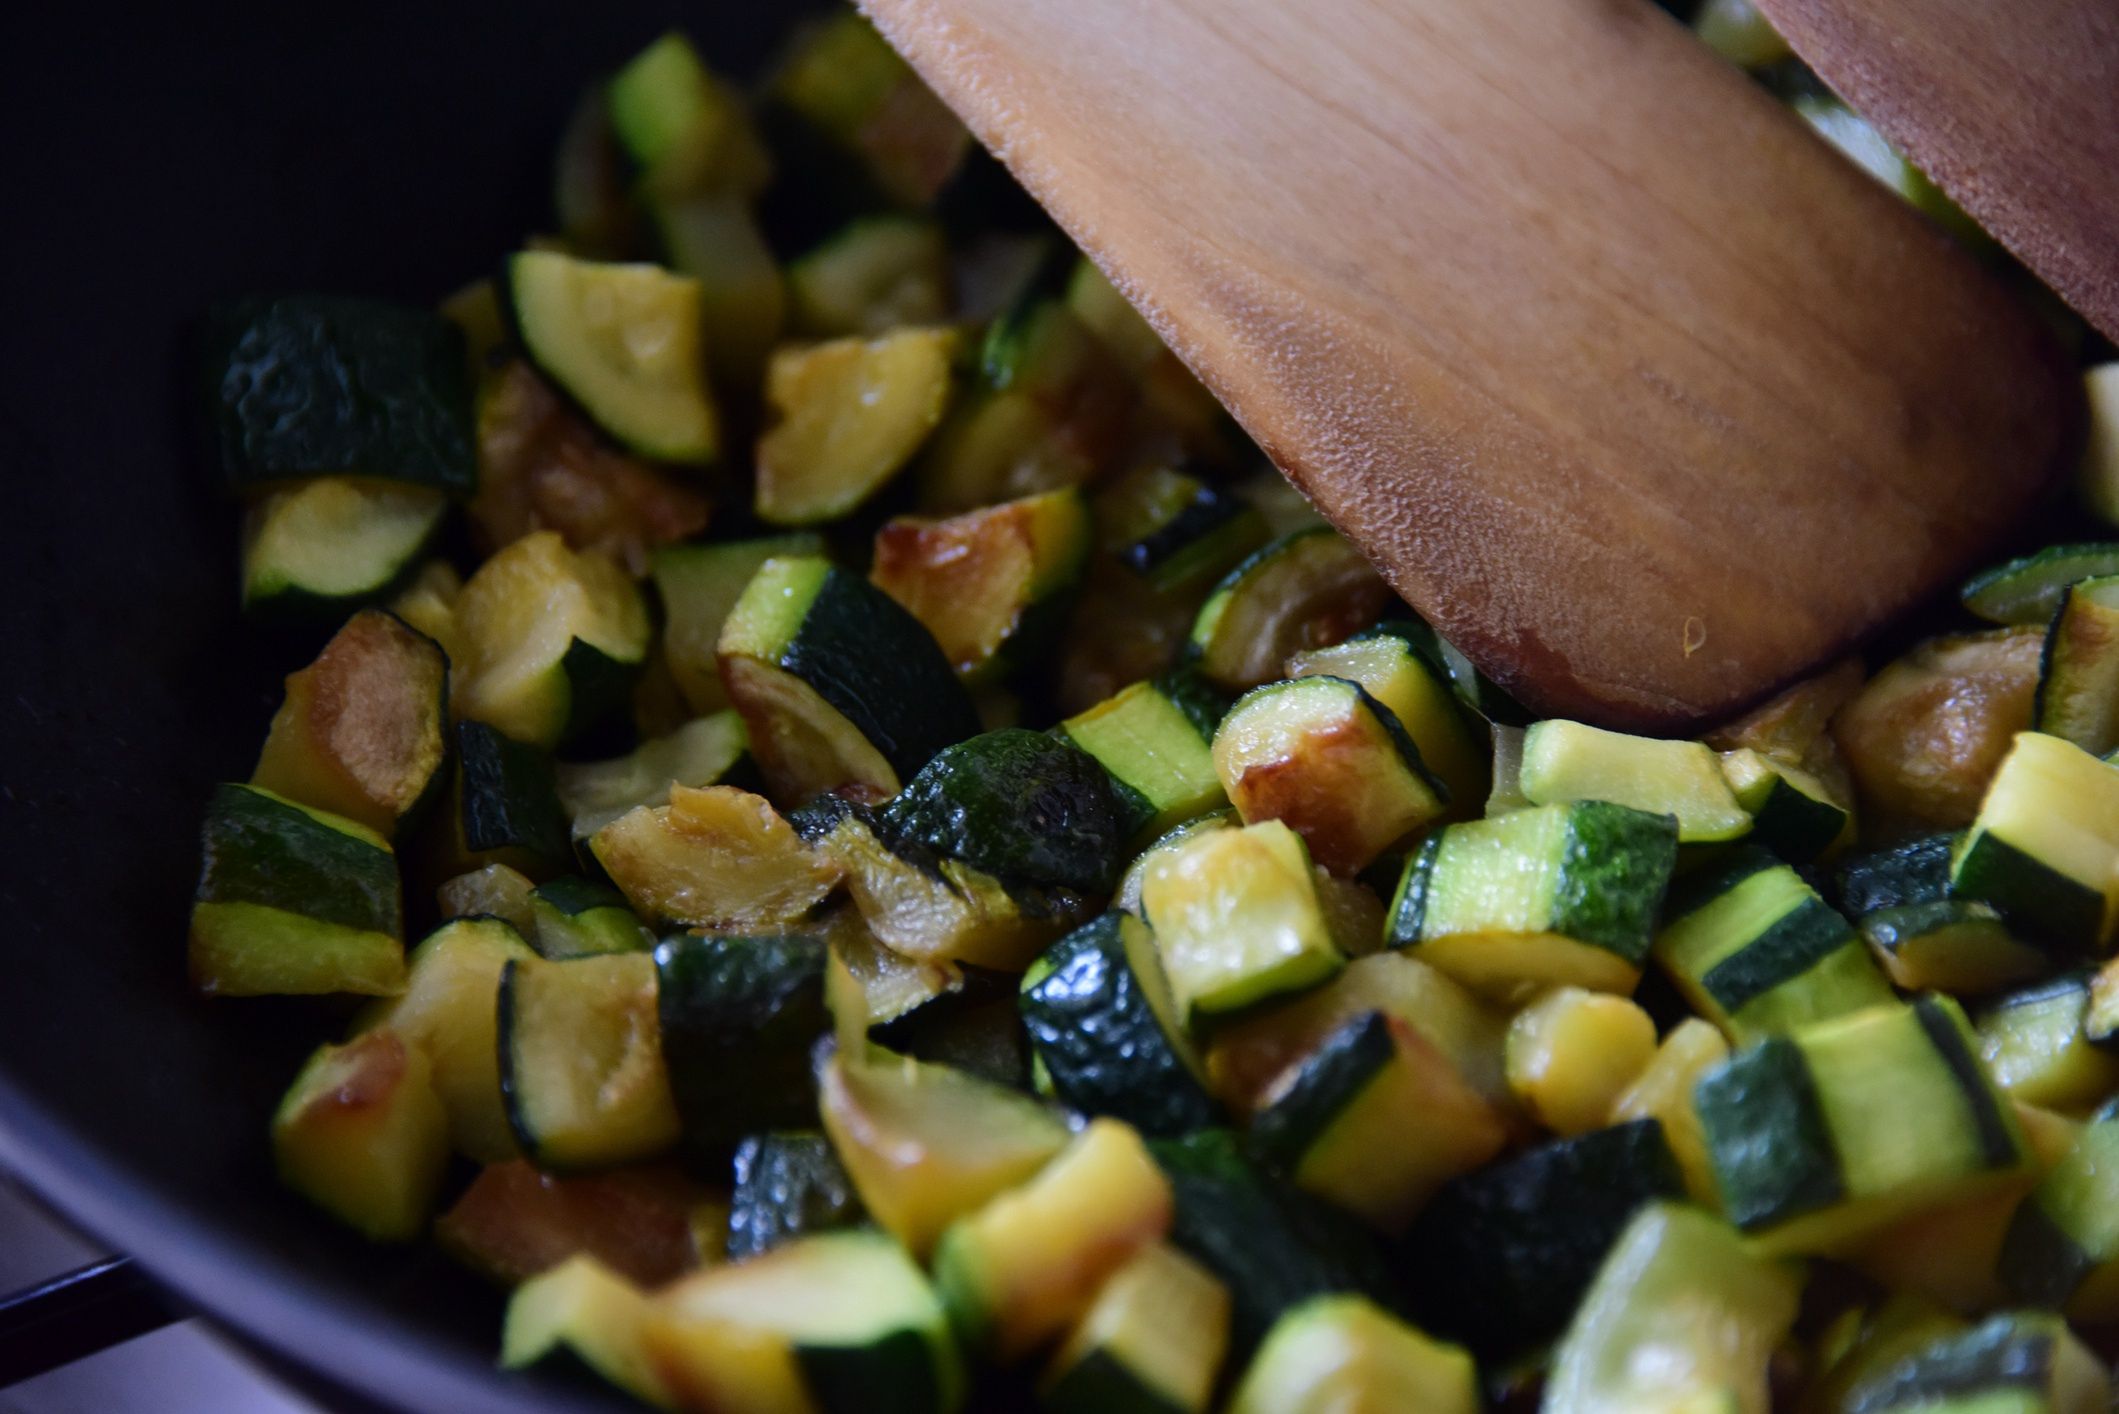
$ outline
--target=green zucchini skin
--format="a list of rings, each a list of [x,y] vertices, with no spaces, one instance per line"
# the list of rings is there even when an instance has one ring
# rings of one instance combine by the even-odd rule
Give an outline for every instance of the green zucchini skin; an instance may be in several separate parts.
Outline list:
[[[828,951],[822,939],[803,935],[748,937],[679,934],[665,939],[655,950],[663,1053],[688,1152],[707,1164],[723,1162],[743,1137],[763,1131],[815,1126],[817,1105],[810,1052],[831,1025],[823,990]]]
[[[531,894],[533,915],[536,925],[529,940],[540,956],[560,960],[603,953],[644,950],[654,945],[653,936],[634,914],[622,894],[608,887],[576,876],[566,876],[538,886]]]
[[[1840,903],[1848,916],[1858,919],[1874,911],[1942,901],[1948,897],[1952,855],[1958,840],[1956,834],[1940,833],[1856,857],[1841,869],[1838,881]]]
[[[433,311],[352,297],[297,295],[239,301],[217,307],[206,320],[204,365],[213,418],[218,466],[229,489],[242,493],[285,480],[329,474],[405,481],[467,497],[477,486],[471,391],[463,332]]]
[[[1004,880],[1107,894],[1125,864],[1131,817],[1106,770],[1086,752],[1049,734],[1008,727],[947,746],[931,759],[879,813],[880,822],[894,837],[955,858]]]
[[[2056,1390],[2074,1370],[2063,1372],[2063,1365],[2089,1360],[2057,1317],[2042,1313],[2002,1312],[1963,1333],[1943,1338],[1905,1357],[1849,1391],[1842,1406],[1847,1414],[1881,1414],[1901,1410],[1923,1410],[1946,1414],[1958,1409],[1991,1408],[1994,1397],[2015,1393],[2038,1402],[2005,1406],[2048,1408],[2056,1414],[2075,1405],[2054,1402]]]
[[[539,747],[516,740],[486,724],[466,719],[457,724],[455,745],[460,784],[459,824],[464,848],[474,854],[501,850],[518,851],[529,857],[539,869],[555,873],[564,870],[573,857],[569,823],[559,799],[551,756]]]
[[[2119,543],[2083,543],[2056,545],[1985,570],[1966,581],[1959,594],[1966,607],[1981,618],[2003,625],[2047,624],[2055,615],[2069,586],[2083,579],[2119,574]]]
[[[202,864],[195,897],[200,903],[253,904],[344,927],[394,935],[400,932],[401,893],[397,864],[389,849],[336,829],[287,801],[255,787],[233,783],[217,786],[209,803],[202,838]]]
[[[726,1252],[730,1260],[737,1261],[765,1252],[796,1237],[853,1226],[866,1216],[849,1177],[826,1136],[817,1130],[774,1132],[746,1137],[736,1148],[733,1161],[733,1187]]]
[[[1411,1273],[1419,1324],[1438,1336],[1458,1340],[1486,1359],[1514,1354],[1561,1334],[1607,1253],[1642,1205],[1660,1199],[1683,1200],[1684,1182],[1658,1119],[1647,1118],[1548,1142],[1450,1181],[1416,1219],[1401,1248],[1403,1269]]]
[[[1090,1351],[1043,1392],[1042,1406],[1059,1414],[1189,1414],[1186,1410],[1168,1400],[1111,1352],[1099,1349]]]
[[[1056,1096],[1079,1111],[1121,1118],[1151,1137],[1179,1136],[1217,1123],[1221,1110],[1189,1066],[1148,1000],[1122,937],[1127,919],[1116,913],[1104,915],[1054,943],[1024,979],[1019,1003],[1023,1022]]]
[[[1829,1207],[1846,1196],[1838,1159],[1809,1063],[1799,1047],[1785,1037],[1770,1037],[1737,1053],[1698,1083],[1696,1103],[1710,1151],[1715,1155],[1716,1175],[1726,1217],[1741,1230],[1752,1231],[1807,1212]]]
[[[1951,893],[1990,904],[2030,941],[2051,943],[2056,952],[2067,952],[2083,939],[2095,938],[2101,929],[2104,907],[2102,894],[2059,874],[2008,841],[1980,831],[1958,855],[1951,879]]]
[[[1179,1139],[1151,1140],[1150,1149],[1172,1185],[1175,1208],[1169,1240],[1224,1281],[1233,1297],[1231,1367],[1248,1356],[1283,1311],[1312,1296],[1347,1291],[1363,1293],[1394,1312],[1405,1310],[1405,1297],[1372,1230],[1350,1216],[1264,1172],[1247,1158],[1234,1134],[1210,1128]]]
[[[1333,1032],[1301,1063],[1290,1086],[1254,1116],[1247,1134],[1256,1151],[1285,1171],[1295,1171],[1313,1144],[1325,1134],[1374,1077],[1397,1055],[1386,1015],[1374,1010]]]

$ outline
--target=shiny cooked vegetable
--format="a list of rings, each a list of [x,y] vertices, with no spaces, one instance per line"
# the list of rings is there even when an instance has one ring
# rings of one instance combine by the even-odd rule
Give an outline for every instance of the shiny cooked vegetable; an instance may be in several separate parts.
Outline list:
[[[188,963],[204,996],[356,998],[260,1124],[285,1182],[368,1241],[437,1243],[508,1293],[499,1363],[677,1410],[834,1414],[1044,1408],[1070,1414],[1547,1410],[1555,1414],[2104,1414],[2119,1298],[2119,607],[2119,540],[2070,521],[1963,586],[1963,612],[1887,659],[1841,661],[1691,742],[1532,717],[1419,618],[1279,480],[1127,303],[1050,228],[989,218],[1000,172],[862,19],[840,11],[802,30],[759,87],[731,84],[674,32],[589,88],[558,153],[556,236],[533,236],[436,312],[356,299],[253,299],[220,312],[208,350],[222,473],[245,508],[242,602],[293,653],[253,774],[209,801]],[[1709,0],[1697,28],[1908,197],[1958,221],[1854,113],[1816,88],[1748,0]],[[2119,365],[2093,370],[2085,506],[2119,507]]]

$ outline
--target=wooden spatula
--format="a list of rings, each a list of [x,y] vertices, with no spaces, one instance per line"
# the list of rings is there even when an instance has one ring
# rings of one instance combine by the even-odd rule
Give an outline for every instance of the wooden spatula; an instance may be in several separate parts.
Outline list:
[[[2119,340],[2119,5],[2109,0],[1757,0],[1803,58],[1947,192],[2107,335]]]
[[[2076,389],[2049,340],[1970,260],[1644,0],[863,0],[882,30],[1124,290],[1290,477],[1378,563],[1394,587],[1494,677],[1537,709],[1632,728],[1679,729],[1732,710],[1862,635],[1959,570],[2041,489],[2077,439]]]

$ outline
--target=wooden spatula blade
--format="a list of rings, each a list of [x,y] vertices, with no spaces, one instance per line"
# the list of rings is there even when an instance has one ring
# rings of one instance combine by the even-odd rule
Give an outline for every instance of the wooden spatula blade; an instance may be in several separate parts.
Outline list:
[[[1394,586],[1485,669],[1536,709],[1635,728],[1682,728],[1732,710],[1872,629],[1952,575],[2045,486],[2075,439],[2075,390],[2048,338],[1971,261],[1660,13],[1634,0],[864,0],[879,26],[1122,288],[1291,478],[1378,563]]]
[[[2108,336],[2119,340],[2119,4],[2099,0],[1757,0],[1761,7],[1806,61],[1932,179]]]

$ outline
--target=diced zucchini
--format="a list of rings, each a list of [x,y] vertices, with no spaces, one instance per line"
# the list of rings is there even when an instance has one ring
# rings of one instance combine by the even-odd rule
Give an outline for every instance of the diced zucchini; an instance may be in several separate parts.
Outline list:
[[[727,1257],[740,1262],[801,1236],[853,1226],[866,1216],[851,1180],[826,1135],[816,1131],[770,1133],[748,1137],[736,1148],[733,1161],[734,1186],[728,1226]]]
[[[534,936],[536,925],[533,896],[536,886],[528,877],[505,865],[489,864],[447,879],[436,891],[437,902],[445,920],[489,915],[511,924],[524,939]]]
[[[434,832],[448,873],[458,874],[496,862],[536,879],[554,876],[570,867],[572,854],[565,815],[557,794],[550,752],[477,721],[458,721],[452,734],[456,768]]]
[[[462,652],[452,690],[458,715],[490,724],[519,740],[549,746],[580,733],[626,701],[633,677],[646,660],[652,630],[639,590],[620,568],[599,556],[571,551],[556,532],[542,531],[520,538],[485,561],[465,585],[454,609],[454,643]]]
[[[2011,1299],[2068,1313],[2072,1318],[2091,1323],[2119,1318],[2119,1112],[2108,1111],[2082,1128],[2071,1147],[2016,1210],[2000,1253],[1997,1272]]]
[[[1241,498],[1169,465],[1149,464],[1125,475],[1098,492],[1094,505],[1099,546],[1160,593],[1179,593],[1216,581],[1263,544],[1269,533],[1262,515]]]
[[[204,821],[201,869],[188,933],[191,983],[205,994],[233,996],[350,992],[369,995],[395,995],[405,986],[400,889],[396,860],[387,841],[356,821],[298,804],[257,786],[226,784],[216,787]]]
[[[1289,659],[1286,670],[1292,679],[1324,674],[1356,682],[1395,718],[1417,747],[1423,764],[1447,787],[1451,807],[1443,819],[1471,818],[1489,792],[1491,778],[1486,743],[1480,740],[1472,718],[1456,696],[1444,669],[1417,646],[1419,624],[1385,623],[1340,644],[1298,653]]]
[[[455,603],[461,592],[462,580],[455,568],[446,559],[429,559],[388,605],[389,610],[414,630],[427,636],[441,646],[453,665],[463,656],[455,643]]]
[[[1768,1414],[1772,1407],[1768,1365],[1796,1317],[1801,1286],[1799,1269],[1756,1256],[1726,1224],[1706,1212],[1658,1202],[1642,1208],[1613,1246],[1557,1350],[1542,1406],[1553,1414]]]
[[[496,1030],[496,1007],[501,969],[509,962],[534,956],[516,929],[499,918],[473,916],[444,923],[413,949],[404,994],[372,1005],[356,1023],[362,1032],[385,1027],[425,1053],[430,1063],[432,1085],[447,1114],[449,1136],[457,1151],[479,1162],[497,1162],[517,1153],[500,1095]]]
[[[667,1164],[634,1165],[569,1177],[543,1173],[523,1158],[487,1165],[434,1225],[435,1239],[451,1256],[499,1285],[513,1287],[578,1255],[588,1255],[620,1277],[644,1287],[657,1287],[705,1263],[719,1260],[726,1237],[727,1205],[723,1195]]]
[[[1404,1023],[1377,1010],[1349,1021],[1263,1092],[1249,1135],[1260,1153],[1278,1163],[1298,1185],[1388,1231],[1399,1231],[1445,1181],[1492,1159],[1508,1138],[1503,1118],[1461,1076],[1447,1055]]]
[[[212,401],[219,467],[229,488],[246,493],[270,484],[319,476],[386,478],[466,496],[476,488],[468,362],[460,328],[436,312],[363,299],[302,295],[246,300],[214,309],[206,324],[204,373]]]
[[[1505,1054],[1510,1089],[1541,1125],[1563,1136],[1584,1133],[1607,1123],[1618,1100],[1653,1061],[1657,1048],[1655,1024],[1645,1011],[1629,999],[1572,987],[1551,989],[1515,1016],[1510,1025]]]
[[[1839,898],[1846,914],[1858,920],[1873,912],[1941,902],[1949,898],[1951,861],[1960,837],[1947,833],[1929,835],[1852,858],[1839,873]]]
[[[2044,973],[2049,961],[2043,951],[2017,940],[1994,909],[1982,903],[1940,900],[1872,911],[1860,918],[1859,931],[1892,984],[1905,991],[1944,991],[1960,996],[1978,995]]]
[[[1168,1244],[1154,1243],[1140,1251],[1107,1280],[1048,1368],[1041,1396],[1044,1407],[1060,1414],[1205,1414],[1228,1341],[1230,1296],[1218,1278]]]
[[[1063,1332],[1085,1313],[1103,1282],[1168,1230],[1172,1203],[1169,1184],[1130,1125],[1102,1117],[1092,1122],[1029,1181],[1000,1195],[947,1229],[934,1254],[935,1278],[954,1327],[966,1348],[1005,1362],[1021,1356]]]
[[[802,839],[764,798],[729,786],[688,787],[672,786],[667,806],[638,807],[604,827],[590,841],[598,862],[642,917],[690,927],[760,928],[797,922],[824,900],[838,880],[838,869]]]
[[[673,30],[657,39],[611,76],[607,89],[611,130],[652,191],[674,192],[731,187],[753,191],[765,178],[764,156],[750,130],[740,94],[708,69],[687,37]]]
[[[820,938],[795,935],[766,937],[675,935],[661,943],[654,952],[662,1054],[687,1151],[704,1166],[723,1162],[747,1134],[815,1124],[817,1114],[811,1050],[831,1026],[823,995],[827,948]]]
[[[1270,1084],[1349,1023],[1379,1010],[1441,1050],[1468,1084],[1499,1108],[1511,1104],[1504,1072],[1505,1018],[1441,971],[1400,950],[1354,959],[1333,980],[1295,999],[1215,1028],[1207,1051],[1207,1065],[1214,1092],[1238,1112],[1254,1110]]]
[[[1842,1407],[1850,1414],[1886,1414],[1890,1411],[1930,1411],[1934,1414],[2102,1414],[2109,1406],[2112,1382],[2103,1365],[2058,1316],[2040,1312],[2003,1312],[1964,1332],[1942,1337],[1894,1361],[1850,1390]]]
[[[1858,791],[1866,821],[1884,835],[1962,828],[1976,816],[1981,799],[2017,732],[2030,728],[2044,634],[2042,628],[2021,627],[1927,640],[1880,671],[1834,718],[1832,729]]]
[[[1541,1144],[1452,1181],[1429,1204],[1408,1235],[1405,1253],[1423,1325],[1448,1338],[1462,1340],[1483,1356],[1519,1354],[1561,1333],[1602,1263],[1640,1208],[1659,1199],[1683,1197],[1682,1179],[1658,1120],[1643,1119]]]
[[[1967,580],[1959,593],[1967,609],[1990,622],[2006,625],[2045,625],[2054,620],[2069,587],[2081,581],[2119,574],[2119,543],[2058,544],[1988,569]]]
[[[1219,830],[1240,828],[1242,823],[1232,807],[1224,806],[1174,826],[1154,839],[1129,865],[1112,900],[1112,907],[1144,917],[1140,901],[1141,888],[1149,871],[1163,858],[1176,851],[1196,835]]]
[[[663,546],[654,553],[651,572],[663,610],[663,650],[666,662],[687,704],[696,712],[711,712],[729,706],[716,655],[724,621],[764,561],[781,555],[812,555],[822,551],[822,539],[810,532],[796,533],[738,541]]]
[[[1430,1414],[1477,1414],[1482,1405],[1475,1366],[1466,1351],[1434,1340],[1358,1295],[1319,1296],[1283,1313],[1254,1356],[1228,1406],[1232,1414],[1339,1414],[1343,1411],[1418,1410]]]
[[[579,1364],[638,1399],[661,1408],[673,1407],[672,1397],[647,1356],[644,1334],[651,1303],[646,1293],[587,1254],[582,1253],[518,1286],[510,1298],[504,1322],[499,1364],[506,1369],[537,1369]]]
[[[448,1119],[433,1087],[426,1053],[389,1029],[377,1029],[337,1046],[326,1045],[313,1054],[278,1107],[271,1128],[279,1175],[290,1186],[367,1237],[380,1241],[410,1240],[422,1233],[448,1157]]]
[[[910,215],[884,214],[859,218],[789,264],[787,271],[793,329],[799,334],[823,338],[876,335],[898,327],[942,324],[950,314],[949,252],[941,228],[931,221]]]
[[[1141,906],[1152,928],[1173,996],[1189,1027],[1206,1017],[1239,1011],[1274,997],[1318,986],[1339,971],[1345,960],[1328,933],[1302,838],[1276,820],[1234,829],[1203,832],[1156,857],[1141,885]]]
[[[1224,577],[1199,611],[1189,642],[1205,677],[1227,691],[1241,691],[1278,678],[1288,658],[1300,651],[1341,642],[1375,621],[1390,593],[1372,565],[1330,528],[1316,527],[1287,534],[1255,552]]]
[[[1058,731],[1101,763],[1121,789],[1130,808],[1132,840],[1151,837],[1227,804],[1211,751],[1214,722],[1206,720],[1198,684],[1181,673],[1139,682],[1061,724]]]
[[[647,207],[659,244],[671,269],[699,283],[699,311],[709,371],[726,387],[748,396],[757,387],[786,320],[786,291],[773,251],[760,230],[748,196],[741,189],[693,191],[679,194],[649,193]]]
[[[252,778],[253,785],[353,820],[383,835],[393,833],[400,819],[426,798],[443,765],[448,663],[435,643],[385,612],[363,611],[350,618],[309,666],[291,675]]]
[[[1403,1300],[1372,1228],[1261,1170],[1245,1157],[1233,1135],[1221,1130],[1203,1130],[1180,1139],[1155,1141],[1150,1147],[1170,1182],[1175,1203],[1170,1242],[1221,1279],[1232,1299],[1232,1351],[1240,1358],[1253,1349],[1284,1311],[1310,1298],[1336,1292],[1359,1292],[1394,1310]]]
[[[1418,749],[1396,719],[1358,684],[1339,677],[1309,676],[1260,687],[1247,694],[1224,716],[1213,741],[1217,775],[1245,821],[1278,820],[1302,835],[1314,861],[1341,876],[1356,873],[1396,842],[1439,817],[1448,806],[1448,789],[1426,769]]]
[[[725,1411],[813,1411],[817,1414],[950,1414],[962,1401],[965,1377],[939,1298],[919,1268],[889,1236],[870,1230],[808,1236],[742,1263],[706,1270],[657,1294],[647,1325],[647,1342],[654,1362],[684,1407]]]
[[[830,145],[855,161],[881,195],[896,205],[915,208],[930,204],[959,166],[972,144],[964,127],[863,17],[846,10],[830,17],[800,37],[769,84],[769,94]]]
[[[1853,929],[1806,884],[1794,869],[1763,849],[1748,844],[1674,886],[1654,948],[1655,957],[1695,1010],[1740,1042],[1895,1000],[1893,991]]]
[[[719,455],[719,420],[706,375],[700,282],[651,265],[595,262],[547,250],[529,250],[508,258],[504,281],[507,309],[524,351],[540,373],[570,397],[618,444],[657,461],[705,465]]]
[[[2033,732],[2019,733],[1987,791],[1972,829],[1955,851],[1951,881],[1951,895],[1992,904],[2020,936],[2064,950],[2102,946],[2112,935],[2115,909],[2119,909],[2119,770],[2059,738]]]
[[[615,890],[571,875],[548,882],[531,890],[529,939],[537,955],[554,961],[618,952],[646,951],[655,945],[654,935],[633,912],[624,896]]]
[[[1507,999],[1552,984],[1571,984],[1604,991],[1631,992],[1649,948],[1654,918],[1675,863],[1679,830],[1673,817],[1597,800],[1519,810],[1499,817],[1450,825],[1425,840],[1408,861],[1389,909],[1388,940],[1481,992]]]
[[[2046,634],[2033,719],[2035,729],[2071,742],[2094,755],[2103,756],[2119,746],[2119,574],[2078,581],[2066,588]]]
[[[1965,1330],[1968,1324],[1957,1316],[1920,1297],[1898,1294],[1869,1309],[1850,1309],[1826,1326],[1816,1339],[1816,1369],[1804,1392],[1804,1408],[1825,1411],[1843,1411],[1849,1390],[1908,1353],[1926,1347],[1936,1339]]]
[[[2089,1109],[2119,1089],[2119,1055],[2093,1044],[2086,1032],[2091,993],[2089,975],[2077,971],[2001,997],[1979,1013],[1976,1026],[1979,1052],[1995,1083],[2013,1099],[2028,1104],[2065,1111]]]
[[[841,809],[818,840],[818,850],[840,868],[863,922],[883,946],[921,962],[973,964],[1013,973],[1027,967],[1036,954],[1066,931],[1093,916],[1095,904],[1085,895],[1024,884],[1012,887],[956,859],[937,857],[913,845],[884,839],[870,817],[854,809]]]
[[[1063,626],[1089,555],[1089,520],[1079,492],[1061,489],[941,519],[898,517],[877,531],[871,580],[928,628],[959,675],[969,682],[988,681],[1038,661]]]
[[[574,839],[585,840],[636,807],[668,805],[674,785],[697,788],[715,784],[739,765],[747,753],[747,737],[739,715],[725,710],[694,719],[670,734],[645,741],[625,756],[605,761],[560,765],[555,778],[561,801],[571,818]]]
[[[1022,978],[1019,1011],[1053,1094],[1084,1113],[1112,1115],[1154,1136],[1184,1134],[1214,1122],[1218,1109],[1204,1087],[1202,1063],[1187,1039],[1149,927],[1133,916],[1114,911],[1058,940]]]
[[[964,969],[946,961],[925,961],[906,956],[883,944],[868,927],[855,906],[847,903],[818,918],[814,930],[825,937],[834,959],[827,975],[827,996],[841,1045],[854,1048],[897,1022],[916,1016],[926,1007],[952,997],[966,986]]]
[[[1554,720],[1534,723],[1526,731],[1519,779],[1523,795],[1536,806],[1573,801],[1604,801],[1677,818],[1680,843],[1725,841],[1748,833],[1752,817],[1736,799],[1713,751],[1699,742],[1661,740],[1606,731],[1577,722]]]
[[[891,839],[910,842],[1005,880],[1101,893],[1110,891],[1122,866],[1130,821],[1110,776],[1093,757],[1054,735],[1004,727],[942,749],[878,813],[879,822]]]
[[[1851,811],[1832,796],[1828,787],[1811,773],[1758,751],[1746,748],[1720,753],[1722,771],[1738,803],[1753,819],[1748,839],[1792,863],[1807,863],[1825,854],[1850,831]]]
[[[794,802],[837,787],[856,785],[882,795],[892,794],[943,747],[977,732],[976,717],[946,658],[922,625],[881,591],[816,555],[768,559],[749,583],[724,623],[717,653],[730,699],[747,724],[753,753],[781,796]]]
[[[2018,1120],[1979,1064],[1971,1029],[1954,1001],[1930,996],[1907,1006],[1884,1006],[1809,1025],[1789,1035],[1770,1037],[1738,1052],[1699,1081],[1694,1098],[1708,1142],[1724,1210],[1738,1227],[1774,1252],[1829,1252],[1920,1208],[1937,1206],[2009,1182],[2022,1172],[2027,1154]]]
[[[1729,1044],[1718,1029],[1699,1018],[1686,1018],[1665,1036],[1650,1061],[1611,1107],[1609,1122],[1615,1126],[1650,1117],[1662,1123],[1664,1136],[1683,1175],[1687,1192],[1697,1202],[1713,1208],[1718,1202],[1713,1166],[1694,1097],[1698,1079],[1728,1058]]]
[[[1029,1097],[946,1066],[884,1055],[865,1058],[841,1053],[821,1070],[818,1100],[823,1123],[862,1200],[877,1222],[922,1259],[950,1224],[1035,1174],[1069,1140],[1066,1125],[1056,1112]]]
[[[249,510],[244,526],[242,600],[245,609],[263,615],[328,619],[353,608],[385,599],[407,579],[442,522],[448,503],[443,492],[427,488],[333,476],[320,476],[268,494]]]
[[[652,1157],[675,1144],[681,1129],[663,1059],[657,1013],[656,966],[647,954],[625,953],[563,961],[511,960],[502,969],[498,1001],[499,1080],[509,1122],[523,1153],[541,1167],[559,1170],[590,1168]]]
[[[850,337],[813,345],[782,348],[774,354],[767,372],[766,397],[776,422],[758,444],[755,508],[761,520],[780,525],[813,525],[844,516],[869,498],[907,462],[939,423],[948,405],[957,332],[950,327],[900,329],[871,338]]]

